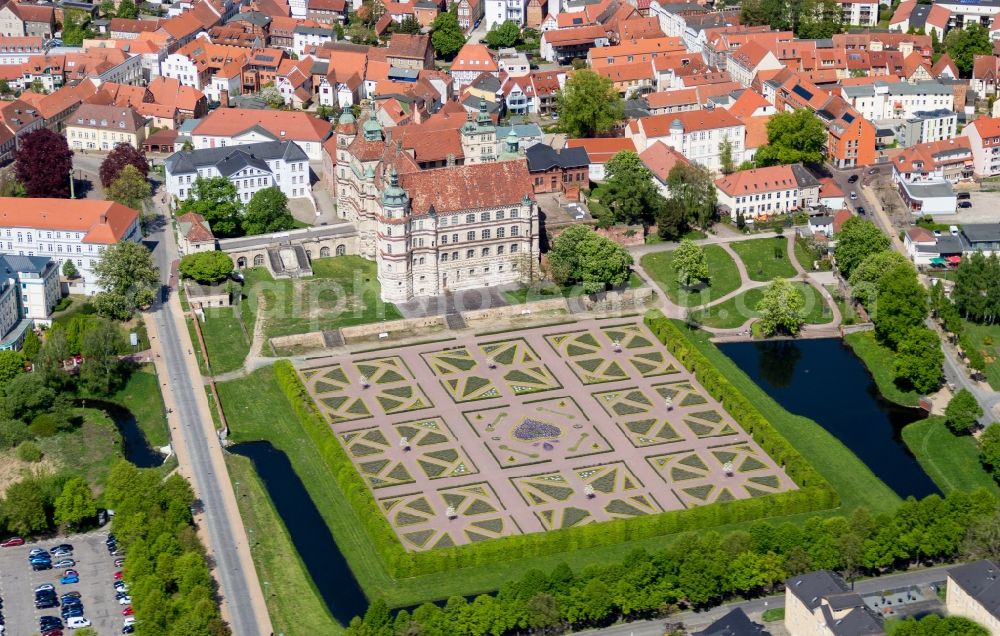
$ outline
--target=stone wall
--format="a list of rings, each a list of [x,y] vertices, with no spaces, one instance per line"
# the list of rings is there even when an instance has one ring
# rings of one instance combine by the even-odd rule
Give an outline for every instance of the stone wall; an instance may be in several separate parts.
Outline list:
[[[299,347],[310,349],[323,349],[325,345],[322,332],[312,332],[308,333],[270,338],[270,344],[276,350]]]
[[[349,341],[385,332],[391,334],[397,331],[406,331],[427,328],[447,326],[443,314],[425,317],[397,320],[380,323],[375,323],[341,328],[340,331],[345,341]]]
[[[569,302],[574,303],[580,303],[579,308],[587,311],[602,312],[622,311],[643,308],[653,301],[654,294],[652,289],[647,287],[617,291],[610,291],[599,294],[579,296]]]
[[[530,314],[556,310],[567,310],[566,300],[562,298],[520,304],[487,308],[462,312],[463,319],[468,322],[503,320]]]

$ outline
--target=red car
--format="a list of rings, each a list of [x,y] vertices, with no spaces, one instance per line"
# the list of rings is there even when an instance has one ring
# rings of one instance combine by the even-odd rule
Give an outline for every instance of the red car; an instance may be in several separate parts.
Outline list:
[[[125,616],[130,616],[134,614],[134,610],[132,606],[130,605],[129,605],[122,610],[122,615]]]
[[[114,573],[114,581],[118,581],[122,580],[123,573],[120,571],[118,571]]]
[[[21,546],[25,544],[25,540],[20,537],[12,537],[0,543],[0,547],[14,547]]]
[[[51,630],[45,631],[41,633],[41,636],[63,636],[63,630],[59,629],[53,629]]]

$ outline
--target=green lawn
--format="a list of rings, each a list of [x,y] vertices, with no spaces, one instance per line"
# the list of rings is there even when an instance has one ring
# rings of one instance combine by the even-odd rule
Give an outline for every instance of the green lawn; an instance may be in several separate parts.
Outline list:
[[[984,487],[1000,498],[1000,489],[992,478],[981,466],[976,440],[970,435],[956,436],[946,427],[943,416],[935,416],[907,425],[902,431],[902,438],[924,470],[941,490],[946,493],[954,490],[971,491],[977,488]]]
[[[126,386],[113,395],[110,399],[129,409],[135,416],[138,424],[151,446],[155,448],[165,446],[170,443],[169,433],[163,399],[160,390],[158,377],[153,369],[152,365],[146,365],[131,375]]]
[[[891,350],[877,342],[873,330],[845,335],[844,340],[865,364],[875,381],[881,394],[887,399],[905,406],[917,406],[920,396],[916,391],[908,390],[899,387],[895,382],[895,353]]]
[[[991,387],[995,390],[1000,390],[1000,341],[1000,325],[982,325],[965,321],[964,328],[969,337],[982,353],[987,365],[984,372]],[[992,344],[986,345],[983,339],[992,339]]]
[[[852,303],[848,301],[840,291],[836,285],[827,285],[826,288],[833,298],[841,314],[843,324],[852,324],[858,321],[859,317],[854,308]]]
[[[301,636],[323,634],[334,636],[343,632],[343,627],[334,620],[317,591],[302,561],[263,484],[254,470],[252,462],[247,458],[227,453],[226,462],[231,478],[240,484],[240,511],[245,527],[253,529],[255,544],[251,552],[259,580],[268,582],[267,606],[274,631],[288,636]]]
[[[818,256],[813,249],[810,248],[811,241],[807,243],[805,240],[796,238],[794,245],[794,252],[796,259],[803,268],[807,271],[813,271],[815,261],[818,260]]]
[[[121,436],[114,423],[104,411],[87,408],[81,408],[74,411],[83,420],[79,427],[71,431],[58,433],[51,437],[37,439],[37,443],[44,455],[43,460],[53,463],[57,470],[65,470],[85,479],[98,494],[102,491],[110,468],[117,461],[123,457]]]
[[[716,328],[736,328],[745,323],[747,319],[757,317],[756,307],[764,293],[764,287],[756,287],[748,290],[719,304],[700,312],[697,317],[698,321],[705,326]],[[806,324],[825,324],[832,321],[833,316],[823,298],[814,287],[806,283],[794,282],[793,285],[804,295],[806,312],[805,319]]]
[[[647,273],[664,291],[675,304],[687,307],[695,307],[721,297],[739,288],[741,283],[738,269],[730,255],[721,247],[714,245],[708,245],[703,248],[707,260],[710,277],[709,285],[701,289],[681,289],[673,265],[673,251],[649,253],[642,257],[641,264]]]
[[[561,297],[572,297],[582,295],[580,288],[575,285],[559,285],[555,283],[544,283],[531,287],[522,287],[518,289],[503,292],[503,297],[511,304],[518,304]],[[631,272],[626,284],[627,289],[634,289],[644,286],[644,281],[635,272]]]
[[[232,308],[216,308],[205,311],[206,320],[200,323],[201,328],[208,352],[211,374],[214,375],[238,369],[242,366],[250,349],[250,343],[243,330],[240,320],[236,318]],[[253,335],[251,330],[248,334]]]
[[[834,436],[810,419],[792,414],[785,410],[757,385],[734,363],[710,342],[711,335],[703,331],[691,331],[680,321],[675,321],[688,340],[708,358],[732,384],[746,396],[764,416],[830,483],[837,491],[841,499],[841,512],[848,512],[859,506],[865,506],[874,513],[892,510],[900,501],[899,497],[873,474],[870,469]]]
[[[269,337],[297,334],[402,318],[396,306],[380,301],[380,285],[377,279],[375,263],[354,255],[312,260],[313,277],[294,280],[286,279],[274,280],[264,268],[249,269],[244,271],[242,315],[248,333],[252,333],[261,295],[265,300],[265,337]]]
[[[787,237],[782,236],[774,238],[753,239],[730,243],[730,247],[737,253],[746,266],[748,275],[752,280],[761,281],[769,281],[777,277],[790,278],[796,276],[796,271],[793,265],[788,261],[787,252]]]

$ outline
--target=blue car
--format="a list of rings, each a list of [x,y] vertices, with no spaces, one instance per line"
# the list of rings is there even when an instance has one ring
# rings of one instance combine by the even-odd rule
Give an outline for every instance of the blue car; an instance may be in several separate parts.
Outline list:
[[[61,613],[64,620],[73,617],[84,616],[84,611],[82,606],[71,606],[67,607],[64,607]]]
[[[76,574],[66,574],[61,577],[60,582],[62,584],[72,584],[79,583],[79,576]]]

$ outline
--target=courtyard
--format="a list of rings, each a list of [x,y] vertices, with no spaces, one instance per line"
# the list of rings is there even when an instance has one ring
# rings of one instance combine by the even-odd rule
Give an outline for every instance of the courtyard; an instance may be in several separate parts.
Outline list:
[[[307,388],[407,550],[423,550],[680,509],[795,489],[794,483],[782,471],[645,327],[640,317],[576,322],[488,336],[471,335],[451,340],[306,363],[299,370]]]

